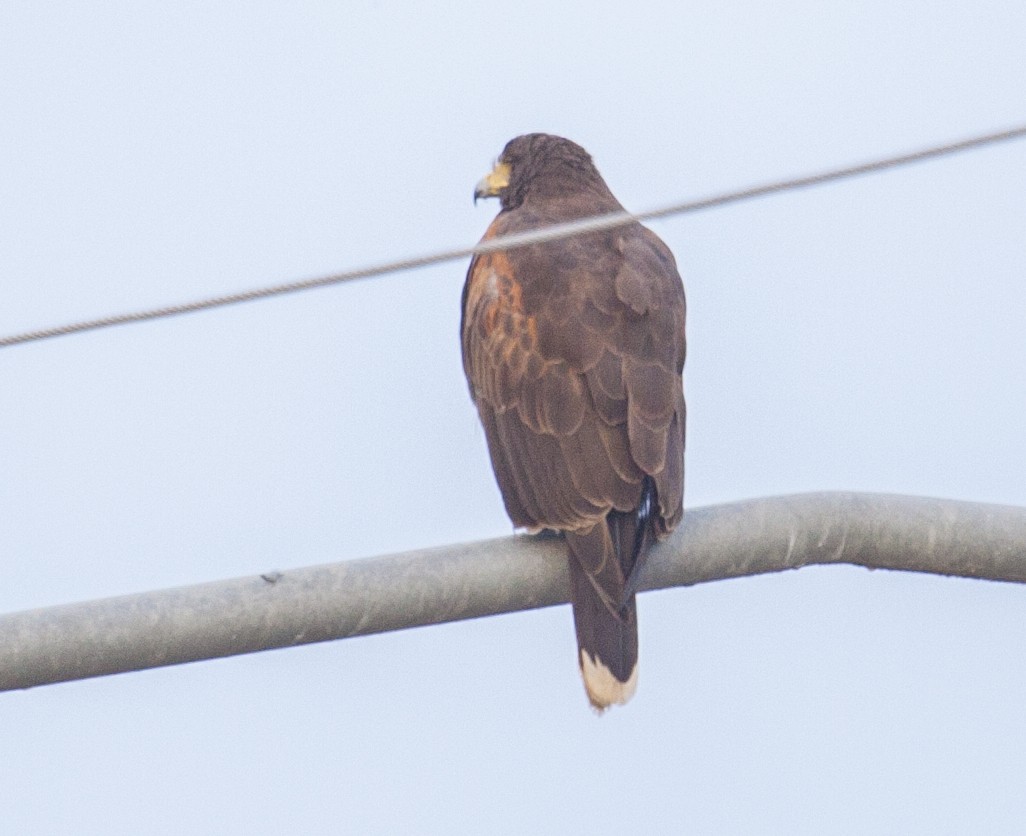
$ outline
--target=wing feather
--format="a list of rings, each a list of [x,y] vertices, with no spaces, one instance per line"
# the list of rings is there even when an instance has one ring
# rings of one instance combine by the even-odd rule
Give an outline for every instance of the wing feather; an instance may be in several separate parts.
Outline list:
[[[670,253],[654,235],[636,225],[623,230],[475,257],[465,285],[462,332],[463,354],[472,395],[478,404],[501,490],[515,525],[585,531],[613,510],[627,512],[636,509],[644,476],[655,478],[661,531],[670,528],[680,519],[684,408],[680,377],[683,360],[684,293]],[[501,228],[501,214],[485,238],[518,230]]]

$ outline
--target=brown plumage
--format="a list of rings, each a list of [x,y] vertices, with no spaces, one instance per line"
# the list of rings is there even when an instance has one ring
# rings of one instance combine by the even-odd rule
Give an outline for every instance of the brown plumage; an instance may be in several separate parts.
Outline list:
[[[681,377],[685,355],[685,304],[683,287],[671,252],[655,234],[637,223],[616,229],[474,257],[463,290],[461,335],[464,368],[485,432],[494,470],[509,516],[518,528],[562,531],[568,543],[572,598],[582,674],[591,704],[600,710],[629,699],[636,685],[638,652],[635,588],[651,537],[664,538],[682,519],[685,410]],[[569,140],[545,134],[529,134],[509,141],[492,173],[479,183],[474,197],[498,196],[502,209],[486,232],[485,239],[622,209],[582,148]]]

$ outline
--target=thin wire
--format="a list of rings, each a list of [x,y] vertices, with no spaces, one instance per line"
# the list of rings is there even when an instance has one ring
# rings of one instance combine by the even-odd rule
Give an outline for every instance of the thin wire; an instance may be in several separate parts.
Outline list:
[[[251,301],[458,260],[471,256],[558,240],[577,235],[620,227],[634,222],[697,212],[769,195],[818,185],[907,165],[985,146],[1026,137],[1026,124],[1014,128],[972,137],[904,154],[834,169],[806,176],[782,180],[699,199],[676,203],[638,213],[620,212],[591,217],[517,234],[491,239],[472,247],[461,247],[383,263],[315,278],[290,282],[161,307],[114,315],[0,337],[0,349],[61,336],[168,317]]]

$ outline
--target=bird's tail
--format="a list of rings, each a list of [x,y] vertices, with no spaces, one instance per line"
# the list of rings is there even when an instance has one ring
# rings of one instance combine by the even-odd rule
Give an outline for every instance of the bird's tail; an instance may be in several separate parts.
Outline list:
[[[619,530],[621,520],[610,520],[596,524],[587,532],[566,532],[570,554],[571,594],[578,646],[578,659],[587,695],[593,707],[600,712],[614,704],[625,704],[633,695],[637,685],[638,639],[636,602],[634,593],[625,588],[631,567],[626,562],[633,563],[635,534],[632,526],[629,531]],[[622,553],[614,540],[615,533],[619,542],[629,546]]]

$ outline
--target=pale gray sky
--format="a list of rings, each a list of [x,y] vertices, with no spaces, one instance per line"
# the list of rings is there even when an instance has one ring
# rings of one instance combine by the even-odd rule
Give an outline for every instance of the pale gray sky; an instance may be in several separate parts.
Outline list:
[[[511,136],[534,129],[564,134],[588,148],[617,196],[631,209],[884,155],[1024,121],[1026,5],[1007,3],[650,3],[388,4],[0,3],[0,333],[299,278],[477,240],[497,207],[471,204],[472,187]],[[0,695],[2,828],[13,833],[867,833],[1019,832],[1026,813],[1021,777],[1026,769],[1026,590],[1010,585],[832,568],[643,595],[641,599],[641,686],[633,703],[596,720],[580,686],[568,607]],[[0,539],[3,612],[509,533],[460,366],[457,333],[463,263],[166,321],[0,351]],[[687,506],[822,488],[879,491],[1026,505],[1026,144],[1016,144],[824,188],[652,224],[676,253],[689,295]]]

